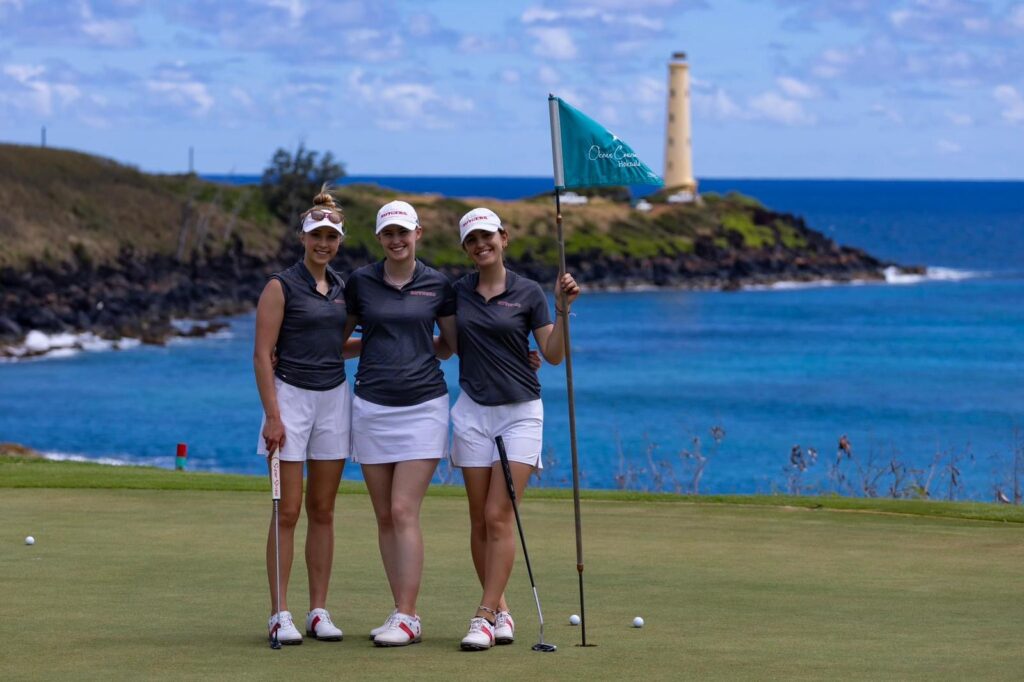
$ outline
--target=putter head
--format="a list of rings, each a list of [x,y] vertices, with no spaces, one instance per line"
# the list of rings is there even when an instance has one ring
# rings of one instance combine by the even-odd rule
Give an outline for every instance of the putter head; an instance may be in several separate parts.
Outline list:
[[[274,650],[278,650],[283,647],[278,639],[276,631],[271,637],[270,640],[270,648]]]
[[[534,651],[548,653],[557,651],[557,646],[553,644],[541,642],[536,643],[538,644],[533,645],[532,650]]]

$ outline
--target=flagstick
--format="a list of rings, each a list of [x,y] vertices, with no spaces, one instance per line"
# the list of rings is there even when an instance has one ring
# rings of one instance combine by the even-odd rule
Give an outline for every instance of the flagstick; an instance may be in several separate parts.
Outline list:
[[[567,308],[562,319],[569,415],[569,426],[571,446],[571,453],[577,568],[579,580],[580,610],[582,646],[587,646],[586,635],[586,621],[583,573],[584,569],[580,504],[579,472],[574,397],[574,391],[569,318]],[[555,193],[557,234],[560,264],[559,271],[559,286],[563,275],[566,271],[566,263],[562,217],[560,207],[560,193],[556,187]]]

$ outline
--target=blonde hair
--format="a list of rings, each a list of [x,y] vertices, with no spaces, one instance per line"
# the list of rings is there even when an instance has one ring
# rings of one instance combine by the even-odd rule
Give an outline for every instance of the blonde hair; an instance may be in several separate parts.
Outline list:
[[[332,193],[328,183],[324,183],[321,187],[320,191],[313,199],[313,206],[299,215],[300,223],[312,210],[323,210],[330,211],[339,215],[344,221],[344,213],[342,208],[338,206]]]

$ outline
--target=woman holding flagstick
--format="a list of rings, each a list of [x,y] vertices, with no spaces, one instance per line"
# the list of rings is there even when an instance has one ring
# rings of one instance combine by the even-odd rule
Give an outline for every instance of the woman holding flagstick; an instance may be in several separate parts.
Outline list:
[[[322,640],[342,640],[342,630],[334,625],[325,605],[334,551],[333,511],[340,479],[350,447],[351,400],[345,376],[344,357],[358,356],[360,341],[345,342],[344,331],[347,317],[344,296],[345,283],[329,265],[344,238],[344,216],[325,186],[313,201],[313,206],[301,215],[300,237],[304,257],[291,267],[273,275],[261,294],[257,309],[254,357],[254,369],[264,414],[257,451],[273,467],[272,455],[280,456],[280,508],[269,528],[266,556],[272,610],[268,625],[270,640],[284,644],[302,644],[302,636],[294,624],[287,603],[287,588],[291,570],[295,529],[303,502],[303,465],[308,473],[306,496],[307,532],[305,552],[309,586],[309,610],[306,620],[307,635]]]
[[[506,447],[515,488],[520,498],[532,473],[542,465],[543,406],[540,397],[540,385],[529,359],[529,338],[531,331],[542,355],[550,364],[560,364],[565,356],[561,324],[552,324],[546,297],[540,285],[505,268],[503,256],[509,240],[498,216],[487,208],[476,208],[460,220],[460,241],[477,270],[455,282],[457,339],[461,393],[451,413],[453,427],[452,462],[462,470],[468,497],[471,527],[471,555],[484,592],[460,648],[471,651],[488,649],[496,643],[505,644],[514,641],[514,623],[503,595],[515,560],[514,515],[494,439],[501,435]],[[566,315],[581,290],[571,275],[565,272],[556,285],[555,317]]]

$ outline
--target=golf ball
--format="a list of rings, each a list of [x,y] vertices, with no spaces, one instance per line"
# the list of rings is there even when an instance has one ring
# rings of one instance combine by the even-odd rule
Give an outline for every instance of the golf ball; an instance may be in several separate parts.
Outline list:
[[[575,614],[571,614],[569,618],[569,623],[574,626],[579,625],[581,622],[580,616]]]
[[[644,620],[641,616],[636,616],[632,622],[633,627],[640,628],[644,626]]]
[[[26,545],[33,545],[35,542],[35,538],[31,535],[26,537],[24,541]]]

